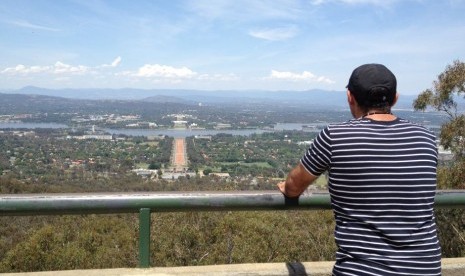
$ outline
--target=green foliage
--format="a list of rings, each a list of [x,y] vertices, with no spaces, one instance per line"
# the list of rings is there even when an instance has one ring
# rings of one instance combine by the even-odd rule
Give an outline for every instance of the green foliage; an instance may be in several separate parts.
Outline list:
[[[438,233],[443,255],[444,258],[453,257],[461,257],[465,256],[465,210],[461,209],[450,209],[444,210],[439,208],[436,212],[436,218],[438,226]]]
[[[149,163],[148,169],[153,170],[157,170],[161,168],[161,164],[159,163],[151,163],[150,165]]]
[[[156,213],[152,216],[151,260],[153,266],[175,266],[221,264],[253,262],[284,262],[332,260],[334,255],[335,247],[332,234],[334,225],[331,211],[298,211],[254,212],[240,212]],[[30,230],[23,233],[21,238],[6,251],[0,262],[0,272],[37,271],[50,270],[131,267],[137,267],[138,230],[136,215],[84,215],[80,216],[65,216],[52,219],[45,217],[42,221],[32,217]]]
[[[465,256],[465,209],[450,209],[444,210],[439,208],[436,212],[436,216],[440,241],[442,247],[443,257],[461,257]],[[448,166],[438,168],[438,189],[465,189],[465,160],[454,162],[454,163]]]
[[[444,72],[439,75],[436,81],[433,82],[433,89],[428,89],[421,93],[414,103],[415,110],[425,110],[429,105],[437,110],[446,112],[449,116],[454,117],[457,105],[454,99],[454,95],[460,95],[465,93],[465,63],[458,60],[447,66]]]
[[[156,213],[152,215],[152,264],[159,266],[217,264],[225,263],[322,260],[332,260],[335,249],[332,234],[334,225],[331,212],[326,211],[281,211],[277,212],[226,212],[176,213]],[[123,267],[137,267],[138,220],[136,215],[82,215],[53,217],[46,216],[13,218],[0,216],[0,272]],[[219,191],[257,189],[275,189],[276,182],[261,179],[254,186],[250,185],[251,180],[246,178],[241,181],[223,181],[217,178],[205,177],[181,178],[175,181],[162,181],[142,183],[138,177],[116,177],[103,181],[94,179],[83,182],[55,184],[55,191],[69,192],[84,191],[137,191],[141,190],[178,191]],[[3,177],[0,184],[3,192],[25,192],[36,185],[28,185],[16,180]],[[42,184],[37,187],[48,187]]]
[[[264,262],[310,261],[329,260],[334,257],[335,247],[332,234],[334,225],[331,212],[325,211],[317,212],[313,211],[309,212],[300,211],[298,212],[241,212],[215,213],[160,214],[155,217],[153,228],[158,237],[152,241],[152,258],[155,262],[154,266],[180,266]],[[172,235],[159,235],[168,231]],[[174,224],[179,227],[170,228]]]
[[[218,135],[212,136],[211,140],[203,139],[196,139],[192,137],[187,138],[187,153],[192,169],[207,167],[213,168],[218,166],[218,171],[227,172],[232,176],[243,176],[248,175],[266,177],[281,177],[292,167],[293,167],[309,146],[298,142],[309,141],[314,138],[315,133],[299,131],[285,131],[250,135],[251,137],[227,135]]]
[[[440,139],[441,143],[445,149],[449,149],[453,152],[456,157],[456,160],[465,159],[465,114],[457,115],[457,116],[441,126]]]
[[[456,60],[441,73],[433,84],[433,88],[423,91],[417,98],[414,103],[415,110],[425,110],[429,107],[447,114],[449,121],[442,124],[439,136],[441,145],[446,149],[451,149],[455,157],[455,162],[438,168],[437,175],[439,189],[465,189],[465,115],[458,113],[455,97],[465,96],[465,63]],[[436,213],[440,242],[442,246],[444,257],[465,256],[465,210],[437,210]]]
[[[423,91],[416,99],[413,105],[416,110],[425,110],[430,107],[447,114],[450,121],[442,125],[439,139],[445,149],[451,149],[458,160],[465,158],[465,115],[458,112],[455,97],[465,97],[465,63],[457,60],[452,64],[447,66],[444,72],[441,73],[433,84],[433,88]]]
[[[439,167],[437,173],[438,189],[465,189],[465,160],[459,160],[447,166]]]
[[[52,224],[46,224],[36,231],[32,232],[7,253],[0,263],[0,272],[31,271],[78,269],[112,267],[133,267],[137,265],[137,241],[135,237],[137,232],[136,221],[128,216],[92,216],[81,216],[77,218],[71,216],[63,217]]]
[[[208,168],[204,170],[203,169],[203,173],[206,177],[207,176],[211,173],[212,173],[212,169]]]

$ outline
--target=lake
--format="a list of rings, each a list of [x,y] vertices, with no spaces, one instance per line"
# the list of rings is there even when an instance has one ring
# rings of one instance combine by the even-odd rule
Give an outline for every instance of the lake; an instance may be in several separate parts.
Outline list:
[[[0,129],[29,129],[46,128],[55,129],[64,128],[68,128],[68,126],[63,124],[53,123],[33,123],[13,122],[0,122]]]
[[[191,136],[199,136],[214,135],[222,133],[223,134],[227,134],[243,136],[248,136],[252,134],[259,134],[267,132],[289,130],[302,130],[302,126],[307,125],[307,126],[315,124],[290,123],[279,123],[274,126],[274,129],[248,129],[230,130],[226,129],[220,130],[194,129],[113,129],[107,128],[102,130],[115,135],[121,134],[131,136],[155,136],[164,135],[177,138],[183,138]],[[69,128],[67,125],[54,123],[34,123],[12,122],[0,122],[0,129],[26,129],[49,128],[54,129]]]
[[[121,134],[131,136],[155,136],[164,135],[177,138],[183,138],[191,136],[203,136],[221,134],[228,134],[242,136],[248,136],[252,134],[258,134],[266,132],[270,132],[270,130],[253,129],[235,130],[216,130],[194,129],[133,129],[104,129],[104,131],[113,134]]]
[[[278,123],[274,125],[273,129],[247,129],[229,130],[225,129],[221,130],[192,129],[104,129],[104,131],[113,134],[120,134],[134,136],[155,136],[164,135],[177,138],[183,138],[191,136],[201,136],[221,134],[228,134],[242,136],[248,136],[252,134],[259,134],[267,132],[290,130],[302,130],[302,126],[311,126],[320,127],[325,125],[323,124],[314,124],[310,123],[306,124],[300,123]]]

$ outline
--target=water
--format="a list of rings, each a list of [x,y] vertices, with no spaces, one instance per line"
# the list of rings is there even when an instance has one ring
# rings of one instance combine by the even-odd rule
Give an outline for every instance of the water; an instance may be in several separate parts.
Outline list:
[[[194,129],[165,129],[161,130],[157,129],[106,129],[103,131],[113,134],[121,134],[131,136],[155,136],[164,135],[177,138],[183,138],[191,136],[201,136],[221,134],[228,134],[242,136],[249,136],[252,134],[259,134],[267,132],[290,130],[302,130],[303,126],[311,126],[320,127],[325,124],[318,123],[320,124],[307,123],[309,124],[297,123],[276,123],[273,129],[250,129],[228,130],[216,130]]]
[[[168,136],[176,138],[183,138],[191,136],[203,136],[221,134],[227,134],[243,136],[249,136],[253,134],[258,134],[275,131],[296,130],[302,130],[303,126],[315,127],[315,131],[326,125],[322,123],[310,123],[306,124],[302,123],[277,123],[273,129],[250,129],[228,130],[217,130],[195,129],[108,129],[103,129],[105,132],[116,135],[120,134],[130,136]],[[12,122],[0,122],[0,129],[36,129],[40,128],[61,129],[69,128],[67,125],[55,123],[34,123]],[[428,125],[429,129],[434,125]]]
[[[201,136],[221,134],[227,134],[243,136],[248,136],[252,134],[258,134],[270,131],[265,130],[257,129],[233,130],[210,130],[196,129],[192,130],[188,129],[165,129],[161,130],[155,129],[106,129],[103,131],[113,134],[121,134],[131,136],[155,136],[164,135],[177,138],[183,138],[191,136]]]
[[[329,124],[327,123],[276,123],[274,127],[275,132],[276,131],[291,130],[302,130],[304,126],[307,127],[322,128]]]
[[[68,126],[63,124],[53,123],[33,123],[13,122],[0,122],[0,129],[31,129],[44,128],[57,129],[64,128],[68,128]]]
[[[204,136],[220,134],[227,134],[243,136],[249,136],[253,134],[259,134],[267,132],[289,130],[302,130],[302,126],[320,125],[318,124],[286,123],[277,123],[273,129],[257,129],[219,130],[195,129],[112,129],[108,128],[102,130],[108,133],[117,135],[121,134],[131,136],[168,136],[178,138],[183,138],[191,136]],[[0,122],[0,129],[28,129],[49,128],[54,129],[69,128],[67,125],[55,123],[34,123],[12,122]]]
[[[274,130],[301,130],[303,124],[297,123],[278,123],[274,126]]]

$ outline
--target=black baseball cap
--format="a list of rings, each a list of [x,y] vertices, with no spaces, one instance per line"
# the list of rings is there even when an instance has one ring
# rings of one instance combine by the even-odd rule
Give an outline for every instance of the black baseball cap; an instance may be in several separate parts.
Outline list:
[[[393,105],[397,91],[396,90],[397,83],[395,75],[385,66],[381,64],[376,64],[365,64],[358,67],[351,74],[347,88],[354,97],[359,105],[365,107],[389,107]]]

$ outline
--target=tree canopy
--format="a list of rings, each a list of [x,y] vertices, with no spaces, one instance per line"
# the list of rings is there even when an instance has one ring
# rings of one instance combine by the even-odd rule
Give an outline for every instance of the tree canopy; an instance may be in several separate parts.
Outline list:
[[[457,109],[457,99],[461,97],[465,97],[465,63],[457,60],[446,67],[445,71],[438,75],[438,79],[433,82],[433,87],[422,92],[415,100],[413,105],[415,110],[426,110],[429,106],[438,111],[446,113],[449,118],[448,122],[442,125],[440,135],[440,143],[446,149],[450,149],[455,155],[457,160],[461,160],[465,159],[465,114]]]

